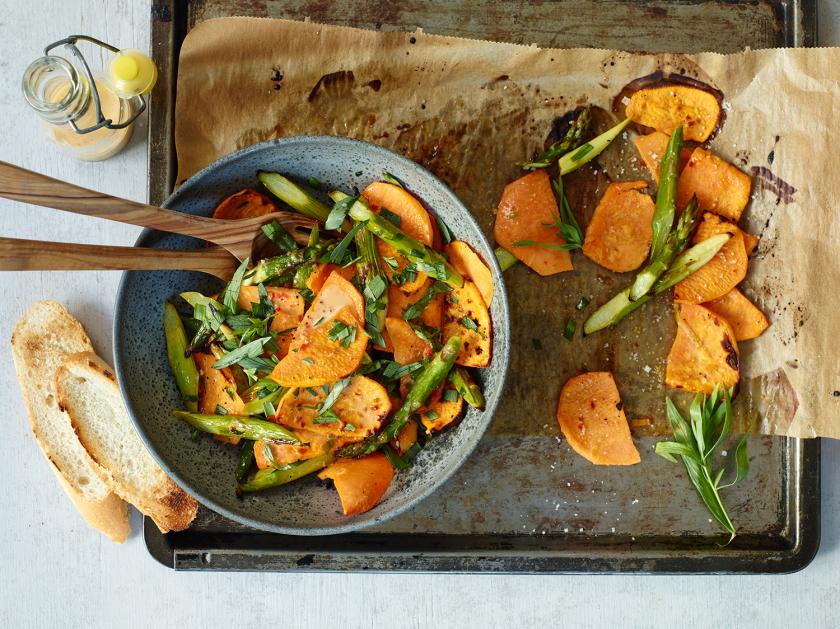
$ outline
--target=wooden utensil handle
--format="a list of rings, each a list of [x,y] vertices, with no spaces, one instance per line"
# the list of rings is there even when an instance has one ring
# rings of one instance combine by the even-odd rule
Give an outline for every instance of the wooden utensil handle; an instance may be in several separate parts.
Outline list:
[[[194,216],[116,197],[90,190],[31,171],[12,164],[0,161],[0,197],[11,199],[79,214],[107,219],[184,235],[193,236],[219,244],[225,244],[219,240],[231,229],[221,222],[209,218]]]
[[[239,262],[227,250],[217,247],[194,251],[184,251],[148,248],[108,246],[50,242],[0,237],[0,271],[65,270],[191,270],[205,272],[225,280],[230,279]]]

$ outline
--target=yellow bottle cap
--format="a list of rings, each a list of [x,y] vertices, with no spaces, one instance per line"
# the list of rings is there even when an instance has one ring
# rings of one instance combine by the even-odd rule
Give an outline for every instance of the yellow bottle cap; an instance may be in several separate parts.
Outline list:
[[[142,52],[135,50],[122,50],[111,58],[108,68],[108,74],[109,82],[116,93],[122,97],[127,98],[150,92],[157,80],[157,69],[152,59]]]

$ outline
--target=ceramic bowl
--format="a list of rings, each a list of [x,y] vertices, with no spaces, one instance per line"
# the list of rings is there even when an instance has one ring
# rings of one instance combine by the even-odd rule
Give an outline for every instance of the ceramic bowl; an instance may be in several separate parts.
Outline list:
[[[222,158],[190,178],[164,203],[164,207],[191,214],[209,216],[220,200],[245,187],[258,186],[257,170],[279,171],[301,182],[312,176],[323,182],[325,189],[355,190],[381,178],[384,170],[395,175],[446,222],[455,237],[470,243],[491,267],[496,290],[490,310],[493,324],[493,356],[489,368],[476,371],[487,402],[484,411],[469,408],[462,420],[427,443],[410,469],[398,472],[383,499],[369,512],[346,518],[342,513],[337,493],[313,476],[284,486],[239,498],[235,492],[234,470],[238,459],[238,450],[207,437],[192,440],[188,426],[172,417],[171,410],[183,407],[167,361],[162,323],[162,304],[168,299],[187,312],[178,294],[189,289],[211,294],[222,288],[219,280],[201,273],[177,271],[126,271],[119,286],[114,327],[115,368],[127,409],[139,433],[157,462],[182,488],[207,507],[231,519],[256,528],[284,534],[319,535],[348,532],[375,525],[410,508],[441,486],[469,456],[489,425],[502,393],[509,361],[509,314],[504,282],[491,247],[475,220],[453,192],[430,172],[406,158],[378,146],[343,137],[301,136],[261,143]],[[202,240],[145,229],[135,246],[195,250],[206,245]]]

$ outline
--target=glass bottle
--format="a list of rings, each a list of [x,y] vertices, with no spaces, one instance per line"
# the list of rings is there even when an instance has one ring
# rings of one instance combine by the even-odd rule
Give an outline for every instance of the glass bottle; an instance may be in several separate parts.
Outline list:
[[[133,132],[133,123],[121,128],[111,128],[104,126],[82,134],[78,131],[98,125],[98,119],[94,95],[88,78],[77,71],[76,67],[61,57],[49,55],[35,60],[24,73],[22,88],[27,102],[39,115],[49,136],[62,149],[77,158],[89,161],[97,161],[106,159],[121,151],[127,144]],[[92,75],[103,117],[118,125],[129,120],[134,112],[132,101],[120,97],[102,77]],[[75,130],[70,122],[76,125]]]

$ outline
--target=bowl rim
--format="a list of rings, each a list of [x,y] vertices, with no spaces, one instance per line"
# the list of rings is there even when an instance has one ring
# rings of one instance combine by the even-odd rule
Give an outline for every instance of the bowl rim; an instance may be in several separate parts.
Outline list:
[[[207,508],[231,520],[262,531],[297,536],[317,536],[341,534],[357,531],[381,524],[409,510],[424,500],[446,483],[473,453],[492,422],[506,387],[511,353],[510,310],[503,273],[494,254],[483,260],[490,266],[494,281],[494,299],[498,299],[503,317],[501,323],[493,320],[494,336],[501,331],[505,340],[500,369],[498,395],[481,412],[481,420],[475,431],[475,437],[471,443],[467,442],[464,454],[451,464],[428,485],[405,503],[369,520],[355,521],[350,517],[346,523],[333,526],[300,528],[280,525],[233,512],[190,484],[157,452],[130,402],[127,394],[128,383],[121,367],[124,357],[121,351],[123,308],[127,282],[132,274],[144,271],[123,271],[116,294],[112,338],[115,371],[120,392],[127,412],[139,436],[152,458],[179,487]],[[467,207],[443,181],[425,167],[396,152],[376,144],[344,136],[322,135],[301,135],[269,140],[252,145],[221,157],[192,175],[177,188],[160,206],[168,209],[189,191],[198,186],[203,177],[221,166],[253,153],[272,148],[280,149],[297,144],[337,143],[377,152],[410,168],[418,169],[432,180],[453,206],[459,209],[478,234],[482,245],[492,254],[493,248],[483,230]],[[134,243],[136,247],[143,247],[145,242],[161,232],[150,228],[144,228]]]

